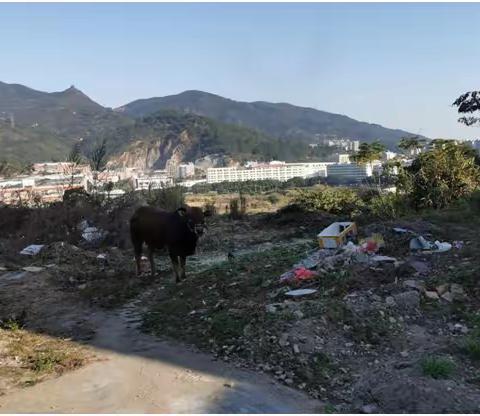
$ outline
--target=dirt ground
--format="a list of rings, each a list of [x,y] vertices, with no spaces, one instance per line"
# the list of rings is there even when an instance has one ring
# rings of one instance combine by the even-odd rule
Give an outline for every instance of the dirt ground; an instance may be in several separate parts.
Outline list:
[[[42,410],[63,412],[114,412],[123,410],[143,412],[303,412],[472,413],[480,411],[480,331],[477,234],[480,226],[438,217],[359,226],[361,237],[381,232],[386,243],[380,254],[395,257],[396,262],[362,263],[341,254],[332,267],[318,266],[318,277],[302,282],[280,283],[280,276],[318,248],[315,235],[336,218],[329,215],[270,214],[233,221],[225,217],[211,218],[208,233],[187,265],[188,280],[175,285],[169,263],[164,255],[157,256],[159,276],[134,278],[132,252],[129,247],[75,245],[59,242],[49,244],[35,257],[7,255],[0,259],[0,304],[2,327],[0,353],[2,364],[0,405],[3,412]],[[463,240],[463,246],[444,253],[412,254],[407,246],[412,236],[393,232],[391,227],[405,227],[430,239],[444,241]],[[25,333],[51,340],[47,347],[36,340],[18,355],[10,342]],[[291,299],[284,293],[295,288],[316,289],[312,295]],[[73,396],[73,385],[84,386]],[[24,271],[29,266],[40,267],[39,271]],[[227,252],[235,254],[229,261]]]

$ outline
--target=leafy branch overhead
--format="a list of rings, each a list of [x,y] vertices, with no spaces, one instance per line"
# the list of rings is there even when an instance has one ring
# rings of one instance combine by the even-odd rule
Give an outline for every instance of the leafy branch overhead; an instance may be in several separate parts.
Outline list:
[[[468,126],[474,125],[480,122],[480,91],[470,91],[460,96],[454,101],[453,105],[457,107],[458,113],[463,114],[470,114],[475,113],[475,115],[464,116],[459,118],[458,121]]]

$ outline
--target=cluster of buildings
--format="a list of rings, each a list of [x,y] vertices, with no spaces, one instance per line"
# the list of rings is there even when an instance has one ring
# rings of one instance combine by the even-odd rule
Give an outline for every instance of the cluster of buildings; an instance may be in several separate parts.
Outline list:
[[[343,138],[337,138],[336,136],[328,137],[329,136],[316,135],[317,142],[308,145],[313,148],[318,146],[333,147],[349,152],[356,152],[359,150],[360,142],[359,140],[355,140]]]

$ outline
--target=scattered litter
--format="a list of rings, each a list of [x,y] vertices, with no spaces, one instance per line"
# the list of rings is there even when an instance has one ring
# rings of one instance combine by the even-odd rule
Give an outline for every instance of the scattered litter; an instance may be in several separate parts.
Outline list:
[[[404,228],[398,227],[394,227],[393,230],[398,233],[403,234],[407,233],[411,233],[413,232],[409,230]]]
[[[426,240],[423,236],[419,236],[410,240],[410,250],[418,250],[436,252],[444,252],[448,251],[452,248],[452,244],[445,242],[439,242],[438,240],[433,243]]]
[[[382,235],[380,234],[372,234],[371,236],[365,239],[360,241],[361,252],[362,251],[366,253],[374,253],[378,252],[379,249],[385,246],[385,243]]]
[[[346,244],[348,239],[353,237],[357,235],[357,228],[355,222],[335,222],[330,225],[317,235],[318,240],[321,248],[338,248]]]
[[[452,246],[456,249],[462,249],[464,245],[464,241],[460,241],[456,240],[452,242]]]
[[[95,227],[88,227],[83,230],[83,231],[82,235],[83,239],[91,243],[97,242],[104,238],[106,234],[106,232]]]
[[[28,267],[23,267],[23,270],[29,272],[36,273],[41,271],[45,269],[43,267],[33,266],[26,266]]]
[[[301,280],[299,281],[312,279],[312,278],[317,276],[317,273],[311,271],[305,268],[299,268],[294,271],[296,281],[297,280]]]
[[[318,290],[314,289],[296,289],[298,290],[293,290],[285,293],[286,296],[296,297],[301,296],[303,296],[315,293]]]
[[[43,245],[37,245],[33,244],[35,245],[30,245],[24,248],[20,253],[20,254],[25,255],[34,256],[38,254],[42,249],[45,246]]]
[[[371,257],[371,260],[375,262],[383,262],[394,263],[398,260],[396,258],[387,256],[377,255],[373,255],[375,256]]]
[[[10,272],[2,275],[1,278],[3,280],[19,280],[23,278],[27,275],[27,272],[25,271],[17,271],[13,272]]]
[[[102,254],[97,255],[97,259],[99,259],[103,260],[107,258],[107,255],[102,253]]]

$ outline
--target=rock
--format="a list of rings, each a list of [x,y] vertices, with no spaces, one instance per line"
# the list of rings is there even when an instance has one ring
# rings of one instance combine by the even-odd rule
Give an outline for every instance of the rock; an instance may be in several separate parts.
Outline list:
[[[295,310],[293,313],[294,316],[298,319],[302,319],[304,317],[304,313],[303,312],[299,310]]]
[[[399,307],[406,310],[411,310],[418,309],[420,305],[420,297],[418,292],[414,290],[410,290],[412,291],[408,291],[395,295],[394,294],[394,299],[398,306]]]
[[[362,406],[361,411],[363,413],[368,414],[379,413],[379,410],[377,405],[373,404],[370,404]]]
[[[424,262],[417,260],[410,260],[409,263],[415,270],[417,273],[425,275],[426,273],[427,275],[430,270],[430,268],[428,264]]]
[[[426,298],[435,300],[439,300],[440,298],[437,292],[435,291],[425,291],[424,294]]]
[[[295,354],[299,354],[300,352],[299,346],[296,344],[294,344],[293,347],[293,351]]]
[[[400,355],[405,358],[409,356],[409,353],[406,351],[402,351],[401,350]]]
[[[278,342],[281,347],[284,347],[289,345],[288,338],[288,334],[282,334]]]
[[[464,299],[465,295],[465,293],[462,286],[458,284],[454,283],[450,285],[450,291],[452,295],[454,300],[460,300]]]
[[[436,287],[437,294],[438,293],[440,296],[444,293],[448,291],[448,284],[443,284]]]
[[[389,297],[386,297],[385,301],[387,305],[387,306],[392,307],[396,306],[396,303],[393,297],[391,296],[387,296]]]
[[[454,298],[451,292],[446,292],[441,295],[441,298],[449,302],[451,302],[455,299]]]
[[[272,304],[267,304],[265,308],[266,308],[266,312],[269,313],[276,313],[277,311],[276,306]]]
[[[77,286],[79,290],[83,290],[86,289],[87,285],[88,284],[85,283],[81,284]]]
[[[404,281],[404,286],[407,287],[418,290],[418,291],[423,292],[425,289],[425,285],[423,282],[413,279],[409,279]]]

